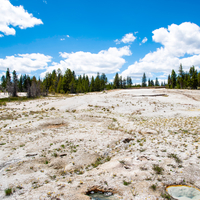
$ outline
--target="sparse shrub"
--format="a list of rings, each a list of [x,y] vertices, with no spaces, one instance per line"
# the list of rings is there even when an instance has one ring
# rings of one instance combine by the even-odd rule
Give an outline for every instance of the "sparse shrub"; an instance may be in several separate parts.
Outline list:
[[[5,192],[6,196],[9,196],[13,193],[12,188],[7,188],[6,190],[5,188]]]
[[[55,151],[52,155],[52,156],[57,157],[58,155]]]
[[[123,180],[123,184],[126,186],[130,184],[132,183],[130,182],[126,182],[128,181]]]
[[[107,156],[105,160],[107,162],[109,162],[111,159],[111,157]]]
[[[119,162],[124,165],[125,163],[125,161],[124,160],[120,160]]]
[[[161,166],[160,168],[159,165],[154,164],[152,169],[158,174],[162,174],[163,169],[164,170]]]
[[[113,118],[113,122],[117,122],[117,119],[115,118]]]
[[[151,189],[155,191],[157,187],[157,186],[158,185],[154,184],[150,186]]]
[[[169,158],[174,158],[177,163],[182,163],[181,159],[177,157],[177,154],[172,154],[174,153],[168,155]]]
[[[171,199],[170,195],[166,193],[162,193],[161,196],[162,197],[165,199],[171,200]]]
[[[96,161],[94,162],[96,163],[92,163],[92,165],[95,169],[98,165],[102,164],[101,160],[102,162],[102,158],[100,157],[98,157]]]

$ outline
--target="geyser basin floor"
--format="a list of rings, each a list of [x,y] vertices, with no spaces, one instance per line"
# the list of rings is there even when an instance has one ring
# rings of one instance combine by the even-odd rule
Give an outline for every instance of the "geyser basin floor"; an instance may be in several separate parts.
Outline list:
[[[167,192],[174,198],[178,200],[200,200],[200,190],[197,189],[189,186],[185,186],[179,185],[177,186],[170,186],[167,188]]]

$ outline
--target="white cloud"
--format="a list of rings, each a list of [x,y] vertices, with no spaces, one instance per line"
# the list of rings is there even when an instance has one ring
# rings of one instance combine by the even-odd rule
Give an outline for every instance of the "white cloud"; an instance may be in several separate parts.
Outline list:
[[[142,43],[146,43],[148,39],[145,37],[142,41]]]
[[[33,27],[36,25],[43,24],[43,22],[39,19],[35,18],[32,14],[30,14],[25,10],[24,10],[23,6],[14,6],[8,1],[10,0],[0,0],[0,32],[4,33],[6,35],[15,35],[16,32],[14,28],[10,27],[11,26],[15,26],[13,27],[19,26],[20,29],[25,29],[29,27]]]
[[[12,56],[6,56],[6,58],[4,59],[0,59],[0,70],[5,71],[6,71],[8,67],[12,73],[13,69],[14,71],[15,69],[18,74],[21,73],[30,73],[34,71],[36,71],[40,69],[44,69],[49,65],[46,63],[51,62],[52,57],[51,56],[47,56],[43,54],[35,53],[31,53],[33,54],[20,54]]]
[[[64,38],[59,39],[62,41],[66,39]]]
[[[41,74],[41,77],[44,77],[47,71],[48,72],[52,72],[52,70],[60,68],[63,72],[68,68],[75,71],[77,75],[78,74],[84,74],[84,73],[89,75],[92,74],[96,74],[97,72],[102,73],[110,74],[113,73],[118,72],[125,62],[126,62],[124,58],[121,57],[126,56],[130,56],[131,54],[131,50],[130,52],[129,46],[125,46],[121,48],[111,47],[107,50],[103,50],[97,53],[97,54],[89,52],[85,52],[81,51],[73,53],[60,52],[60,56],[64,59],[59,62],[61,63],[52,63],[53,65],[49,67],[48,68],[45,72]]]
[[[71,36],[67,35],[65,35],[69,38]]]
[[[134,42],[136,38],[133,34],[134,33],[130,33],[126,34],[125,36],[123,36],[121,40],[116,39],[114,42],[117,44],[119,44],[123,42],[124,43],[130,43]]]
[[[191,65],[200,66],[200,27],[193,23],[187,22],[178,25],[173,24],[169,26],[168,25],[168,29],[164,28],[160,28],[153,31],[153,37],[152,37],[154,41],[162,44],[162,46],[155,51],[147,54],[143,58],[131,65],[126,70],[122,72],[123,77],[128,75],[137,78],[140,73],[141,78],[143,73],[152,73],[150,72],[159,73],[163,73],[166,78],[168,74],[170,74],[172,69],[178,72],[178,69],[181,63],[182,63],[184,70],[188,70]],[[188,58],[183,58],[186,54]]]

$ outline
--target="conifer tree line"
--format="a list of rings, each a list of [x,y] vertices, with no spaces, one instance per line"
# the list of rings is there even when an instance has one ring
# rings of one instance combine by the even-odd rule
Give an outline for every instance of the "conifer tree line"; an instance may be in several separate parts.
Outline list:
[[[42,95],[44,96],[48,94],[48,92],[53,93],[63,93],[61,94],[70,93],[79,93],[90,92],[101,91],[105,89],[116,89],[120,88],[123,89],[127,88],[134,87],[130,76],[127,76],[127,78],[122,78],[117,72],[114,78],[113,83],[108,83],[106,75],[102,72],[101,76],[98,72],[95,78],[93,75],[90,79],[85,73],[84,75],[76,76],[75,72],[67,69],[63,75],[60,69],[51,71],[53,73],[47,73],[42,81],[39,77],[38,81],[35,76],[31,77],[28,75],[21,75],[18,79],[17,72],[14,70],[11,74],[8,67],[6,74],[1,77],[1,81],[0,90],[9,92],[10,96],[16,97],[18,92],[26,92],[28,97],[36,97]],[[181,63],[177,75],[174,69],[168,77],[168,85],[164,82],[159,83],[158,78],[155,79],[155,81],[150,79],[147,80],[145,73],[143,73],[142,80],[142,85],[134,85],[138,87],[162,86],[166,86],[169,88],[186,89],[184,88],[197,89],[200,85],[200,72],[197,71],[194,66],[190,67],[189,72],[184,72],[183,68]]]
[[[172,70],[171,74],[168,75],[168,84],[165,84],[165,82],[161,82],[161,86],[166,86],[169,88],[174,89],[172,88],[183,89],[198,89],[200,86],[200,72],[197,71],[194,66],[190,67],[189,72],[185,72],[183,69],[182,65],[181,63],[178,72],[178,74],[176,74],[175,70]],[[153,80],[148,79],[148,86],[160,86],[160,84],[157,78],[156,77],[155,84]],[[145,73],[144,72],[142,79],[142,87],[147,87],[147,81]]]
[[[169,74],[168,77],[168,86],[169,88],[186,89],[186,88],[191,89],[198,89],[196,88],[200,87],[200,72],[197,71],[194,66],[190,67],[189,72],[185,72],[183,69],[182,65],[181,63],[178,71],[178,75],[173,69],[170,76]]]
[[[124,78],[123,81],[121,75],[120,78],[117,72],[113,83],[108,83],[106,75],[102,72],[101,76],[98,72],[95,78],[93,75],[91,78],[84,74],[77,77],[74,71],[67,69],[63,75],[60,69],[51,71],[53,73],[47,73],[42,81],[39,77],[38,81],[35,76],[31,77],[28,75],[22,75],[18,78],[15,69],[11,74],[8,67],[6,74],[1,77],[1,81],[0,90],[9,92],[10,96],[16,97],[18,92],[27,92],[27,97],[36,97],[42,95],[44,96],[48,94],[48,92],[53,93],[63,93],[61,94],[70,93],[79,93],[90,92],[101,91],[105,89],[109,89],[122,88],[131,87],[132,83],[131,77]]]

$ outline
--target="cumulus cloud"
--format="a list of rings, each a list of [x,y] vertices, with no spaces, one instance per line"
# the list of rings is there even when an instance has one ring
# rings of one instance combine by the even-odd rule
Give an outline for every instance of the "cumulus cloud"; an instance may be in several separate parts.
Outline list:
[[[60,52],[60,56],[64,59],[57,63],[52,63],[52,66],[48,67],[48,68],[45,72],[41,74],[41,78],[45,76],[46,72],[52,72],[52,70],[60,68],[63,72],[68,68],[75,71],[78,74],[87,74],[89,75],[98,73],[96,72],[109,74],[113,73],[118,72],[125,62],[126,62],[124,58],[121,57],[126,56],[130,56],[131,54],[131,50],[130,52],[129,46],[125,46],[121,48],[111,47],[107,50],[103,50],[97,53],[97,54],[89,52],[83,52],[83,51],[68,53],[64,52]]]
[[[66,39],[64,38],[59,39],[62,41]]]
[[[133,34],[134,33],[130,33],[126,34],[125,36],[123,36],[121,40],[116,39],[114,42],[117,44],[124,43],[130,43],[134,42],[136,38]]]
[[[146,43],[148,39],[145,37],[142,41],[142,43]]]
[[[32,14],[30,14],[25,10],[24,10],[23,6],[14,6],[8,1],[10,0],[0,0],[0,32],[1,32],[5,35],[15,35],[16,33],[15,29],[9,26],[15,26],[13,27],[19,26],[20,29],[25,29],[29,27],[33,27],[36,25],[43,24],[43,22],[39,19],[35,18]],[[2,37],[2,34],[1,35]]]
[[[143,58],[131,65],[124,71],[122,73],[123,77],[128,75],[133,77],[138,77],[139,74],[141,78],[144,71],[150,75],[152,72],[163,73],[167,78],[167,74],[171,73],[172,68],[177,72],[181,62],[185,71],[187,70],[193,65],[197,66],[197,70],[200,65],[200,27],[193,23],[186,22],[179,25],[173,24],[165,28],[160,28],[153,31],[153,41],[161,44],[162,46],[155,51],[147,54]],[[183,56],[187,55],[187,57]]]
[[[67,35],[65,35],[69,38],[71,36]]]
[[[8,67],[10,70],[11,71],[16,70],[18,74],[21,73],[30,73],[34,71],[36,71],[40,69],[44,69],[48,66],[48,62],[51,62],[52,57],[51,56],[47,56],[43,54],[35,53],[31,53],[33,54],[21,54],[10,56],[6,56],[6,58],[4,59],[0,59],[0,70],[5,71],[6,71]]]

